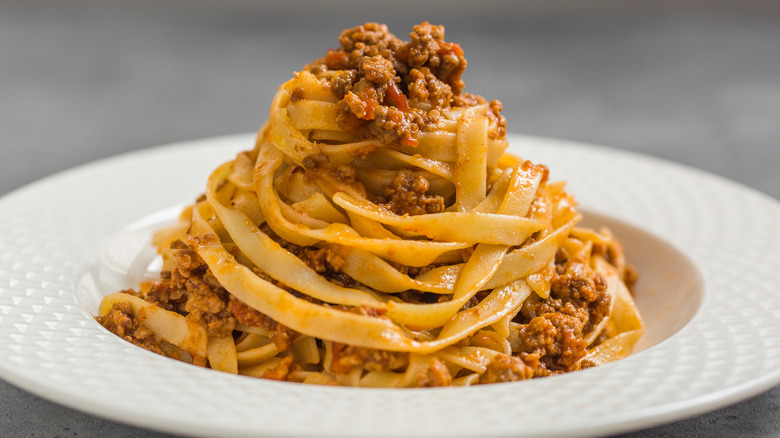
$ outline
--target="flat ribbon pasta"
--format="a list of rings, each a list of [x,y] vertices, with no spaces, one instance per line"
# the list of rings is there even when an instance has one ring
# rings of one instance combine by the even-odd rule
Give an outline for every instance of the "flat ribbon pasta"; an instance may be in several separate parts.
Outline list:
[[[164,265],[158,283],[104,297],[97,320],[109,330],[151,351],[223,372],[313,384],[388,387],[467,385],[519,380],[572,371],[626,357],[644,329],[628,285],[635,277],[617,240],[610,232],[576,227],[582,217],[562,182],[548,182],[548,168],[507,153],[506,126],[500,104],[464,92],[460,76],[466,64],[460,46],[444,41],[444,28],[424,23],[414,27],[411,42],[403,42],[374,22],[341,33],[339,49],[333,49],[282,85],[272,100],[268,122],[259,130],[254,146],[214,169],[206,183],[204,195],[183,211],[179,223],[154,235]]]

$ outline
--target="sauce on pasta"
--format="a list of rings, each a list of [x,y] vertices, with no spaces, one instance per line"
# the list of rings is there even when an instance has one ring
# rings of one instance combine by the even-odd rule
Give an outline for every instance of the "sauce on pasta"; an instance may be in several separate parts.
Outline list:
[[[159,282],[105,296],[96,319],[110,331],[135,344],[168,357],[230,373],[302,383],[381,387],[470,385],[521,380],[574,371],[626,357],[644,329],[629,289],[636,276],[626,263],[620,244],[608,231],[577,228],[581,216],[562,182],[549,182],[547,168],[507,153],[506,124],[500,103],[465,92],[461,75],[467,64],[460,46],[444,41],[444,28],[426,23],[415,26],[408,42],[395,37],[383,24],[369,23],[340,33],[339,45],[282,84],[272,101],[269,121],[260,129],[255,146],[216,168],[208,179],[204,195],[183,211],[178,225],[159,231],[153,240],[164,262]]]

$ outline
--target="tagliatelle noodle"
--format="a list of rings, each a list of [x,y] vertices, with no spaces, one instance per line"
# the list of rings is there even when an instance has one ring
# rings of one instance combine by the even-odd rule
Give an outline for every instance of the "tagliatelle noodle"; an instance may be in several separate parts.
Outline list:
[[[154,332],[163,352],[173,349],[190,362],[225,372],[306,383],[380,387],[467,385],[536,377],[598,365],[627,356],[643,331],[642,321],[625,283],[631,274],[619,243],[609,232],[576,227],[581,217],[562,183],[549,183],[547,169],[504,152],[507,146],[499,106],[460,94],[456,78],[430,65],[411,67],[407,77],[394,69],[413,62],[413,54],[390,38],[370,43],[393,48],[396,65],[378,55],[362,55],[350,69],[352,52],[344,48],[332,52],[281,86],[273,99],[268,123],[259,131],[255,147],[214,169],[205,186],[205,196],[183,211],[180,223],[156,234],[155,243],[163,258],[163,282],[130,294],[110,294],[101,304],[98,320],[113,332],[122,317]],[[426,23],[415,28],[418,38],[430,31],[445,62],[463,59],[459,46],[436,39],[444,34]],[[450,102],[423,100],[436,92],[450,90]],[[385,83],[384,71],[397,74]],[[428,89],[420,88],[420,77],[429,83]],[[572,348],[557,354],[555,348]]]

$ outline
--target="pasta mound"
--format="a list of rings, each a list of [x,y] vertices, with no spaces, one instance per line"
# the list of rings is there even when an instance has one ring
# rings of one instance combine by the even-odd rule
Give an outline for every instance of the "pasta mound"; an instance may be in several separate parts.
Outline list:
[[[562,183],[549,182],[547,168],[507,153],[506,126],[499,103],[465,92],[461,75],[467,64],[460,46],[444,41],[444,28],[426,23],[415,26],[408,42],[396,38],[384,25],[370,23],[341,32],[338,46],[282,84],[272,102],[269,120],[259,132],[255,146],[213,170],[203,196],[183,212],[178,224],[158,232],[153,239],[164,263],[158,283],[105,296],[97,320],[116,335],[159,354],[220,371],[277,380],[319,384],[380,387],[450,386],[515,381],[574,371],[626,357],[644,329],[629,289],[636,277],[612,233],[576,227],[582,216]]]

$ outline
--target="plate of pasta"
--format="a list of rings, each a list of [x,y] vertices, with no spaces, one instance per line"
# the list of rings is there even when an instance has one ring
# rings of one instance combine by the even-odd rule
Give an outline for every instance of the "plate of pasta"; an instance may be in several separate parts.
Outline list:
[[[780,204],[771,198],[704,172],[647,156],[576,142],[508,134],[500,103],[467,93],[460,76],[466,64],[462,48],[444,40],[444,28],[424,23],[414,27],[409,43],[393,36],[384,25],[369,23],[341,32],[339,44],[281,84],[259,132],[162,146],[99,161],[45,179],[1,198],[0,202],[0,335],[0,377],[41,396],[112,420],[193,436],[581,436],[627,431],[689,416],[746,398],[780,383],[779,280]]]

